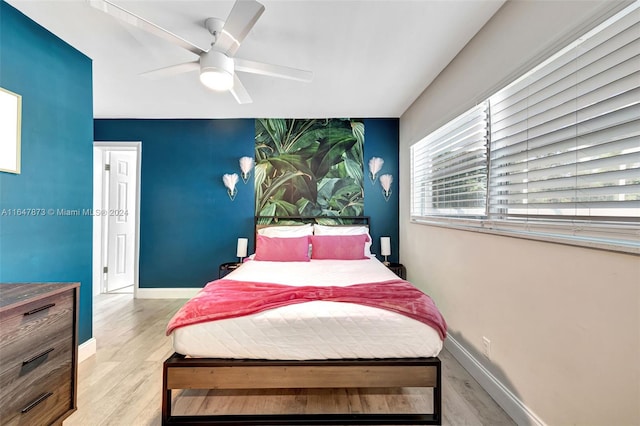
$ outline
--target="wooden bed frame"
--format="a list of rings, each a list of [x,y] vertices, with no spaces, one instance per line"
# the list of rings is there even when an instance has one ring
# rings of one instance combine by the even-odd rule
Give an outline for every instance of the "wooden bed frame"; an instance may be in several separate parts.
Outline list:
[[[162,425],[283,425],[422,424],[441,425],[441,362],[438,357],[424,358],[314,360],[307,361],[191,358],[175,353],[163,363]],[[352,413],[330,414],[251,414],[217,415],[172,415],[172,391],[180,389],[223,389],[227,390],[254,389],[345,388],[396,388],[401,387],[433,388],[433,412],[426,414],[359,414]],[[338,224],[360,224],[369,225],[369,217],[312,218],[308,217],[282,218],[267,217],[255,217],[256,230],[266,224],[287,224],[291,221],[307,223],[330,223],[337,218]]]
[[[189,358],[174,353],[163,364],[162,425],[285,425],[422,424],[441,425],[441,362],[437,357],[426,358],[371,359],[302,361]],[[172,415],[172,389],[273,389],[306,388],[386,388],[390,387],[420,387],[433,388],[433,414],[355,414],[351,413],[337,414],[259,414],[176,416]]]

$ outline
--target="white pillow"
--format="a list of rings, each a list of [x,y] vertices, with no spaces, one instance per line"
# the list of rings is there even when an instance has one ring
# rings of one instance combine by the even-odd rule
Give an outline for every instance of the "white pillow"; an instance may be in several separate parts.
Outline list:
[[[367,226],[359,225],[348,226],[344,225],[336,225],[334,226],[314,224],[313,231],[314,235],[360,235],[365,234],[369,237],[369,241],[365,243],[364,250],[364,255],[367,257],[376,257],[371,252],[372,239]]]
[[[301,225],[278,225],[270,226],[258,229],[257,234],[272,238],[295,238],[305,236],[311,236],[313,233],[313,229],[312,224],[305,224]]]

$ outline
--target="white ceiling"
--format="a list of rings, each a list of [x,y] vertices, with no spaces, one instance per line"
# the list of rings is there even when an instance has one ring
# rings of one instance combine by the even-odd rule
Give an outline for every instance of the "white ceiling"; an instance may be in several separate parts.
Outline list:
[[[261,0],[266,10],[237,52],[237,57],[314,71],[313,83],[304,83],[244,73],[238,74],[253,100],[252,104],[238,105],[230,93],[213,92],[200,84],[197,73],[189,73],[157,80],[141,77],[139,73],[183,62],[198,60],[195,55],[151,34],[130,26],[90,6],[84,0],[7,0],[10,4],[93,60],[94,114],[95,118],[234,118],[275,117],[298,118],[323,117],[399,117],[500,7],[505,0],[349,0]],[[203,26],[204,18],[211,17],[226,18],[233,5],[233,0],[201,1],[129,1],[113,0],[119,5],[204,48],[210,45],[210,35]]]

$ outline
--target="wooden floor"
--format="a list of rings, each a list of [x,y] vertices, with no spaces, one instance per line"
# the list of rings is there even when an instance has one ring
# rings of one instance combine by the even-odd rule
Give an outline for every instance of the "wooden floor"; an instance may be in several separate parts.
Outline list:
[[[171,339],[164,335],[165,325],[185,300],[171,300],[133,299],[131,294],[98,295],[94,300],[94,335],[97,341],[97,354],[79,365],[78,410],[64,422],[64,426],[131,425],[160,425],[162,363],[172,353]],[[416,412],[430,410],[431,391],[422,389],[388,389],[384,390],[353,390],[332,392],[328,390],[285,390],[267,394],[256,391],[190,391],[174,392],[174,414],[190,413],[194,414],[225,413],[286,412],[299,413],[318,412],[329,413],[343,410],[355,412]],[[511,425],[515,424],[505,413],[447,351],[443,350],[440,356],[443,368],[443,425]]]

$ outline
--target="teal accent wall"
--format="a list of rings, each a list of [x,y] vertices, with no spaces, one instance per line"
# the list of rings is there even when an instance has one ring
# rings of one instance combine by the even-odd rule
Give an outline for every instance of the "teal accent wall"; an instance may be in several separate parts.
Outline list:
[[[92,237],[92,217],[66,216],[58,211],[92,208],[92,141],[93,137],[92,82],[92,61],[6,3],[0,0],[0,86],[22,96],[21,174],[0,173],[0,282],[80,282],[79,341],[84,342],[92,337],[92,291],[91,287]]]
[[[238,159],[243,156],[253,156],[255,145],[255,119],[182,120],[112,119],[95,119],[94,124],[94,137],[96,141],[142,141],[140,231],[140,271],[139,284],[141,288],[164,288],[201,287],[218,276],[218,264],[235,260],[237,237],[250,238],[249,247],[253,247],[253,226],[255,206],[253,179],[246,184],[240,181],[235,201],[231,201],[222,182],[222,175],[226,173],[240,173]],[[365,215],[371,216],[374,253],[378,249],[380,235],[392,236],[394,260],[398,258],[398,211],[397,182],[394,182],[394,193],[389,202],[385,202],[379,182],[374,185],[366,177],[365,184]],[[365,147],[364,151],[365,173],[369,157],[381,156],[386,160],[382,173],[392,173],[396,179],[398,168],[398,119],[365,119]]]
[[[365,177],[365,214],[371,217],[372,252],[379,254],[380,236],[391,236],[391,253],[389,261],[398,262],[400,258],[399,247],[399,188],[398,184],[399,174],[399,118],[384,118],[382,119],[365,119],[364,169]],[[384,159],[384,165],[378,175],[389,174],[393,175],[392,192],[387,202],[378,178],[373,184],[369,177],[368,163],[371,157],[380,157]]]
[[[165,288],[200,287],[218,277],[218,264],[236,261],[236,244],[239,237],[253,238],[254,187],[252,178],[246,184],[239,180],[235,200],[231,201],[221,179],[224,173],[240,173],[239,157],[254,155],[254,119],[199,120],[158,120],[96,119],[94,124],[96,141],[142,141],[140,224],[140,253],[139,284],[140,288]]]

